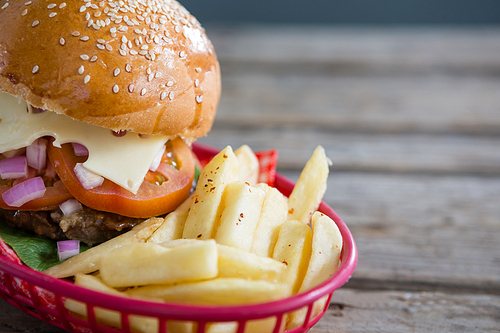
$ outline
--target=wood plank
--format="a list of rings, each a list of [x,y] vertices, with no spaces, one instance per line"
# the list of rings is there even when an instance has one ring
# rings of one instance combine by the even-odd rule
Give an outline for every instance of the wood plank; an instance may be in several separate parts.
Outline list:
[[[456,73],[476,72],[490,76],[500,74],[500,60],[498,56],[500,49],[500,27],[401,27],[397,28],[371,27],[293,26],[252,26],[206,27],[221,62],[236,68],[250,64],[256,64],[263,69],[278,68],[282,65],[297,64],[308,65],[304,70],[318,69],[322,71],[341,72],[373,73],[401,71],[406,72],[421,72],[450,71]]]
[[[216,127],[244,126],[249,128],[295,126],[309,126],[337,132],[400,133],[434,133],[488,135],[500,135],[500,113],[497,108],[500,103],[500,77],[464,76],[444,75],[437,73],[425,75],[390,75],[357,77],[350,75],[329,75],[322,73],[315,75],[302,75],[291,65],[286,74],[278,75],[264,71],[260,72],[257,66],[245,71],[229,70],[222,73],[222,95],[215,122]]]
[[[500,325],[500,296],[493,296],[485,294],[444,293],[381,291],[365,291],[355,290],[344,287],[334,293],[329,309],[320,321],[311,329],[309,333],[332,333],[336,332],[351,333],[361,332],[365,333],[376,332],[424,332],[428,333],[449,332],[497,332]]]

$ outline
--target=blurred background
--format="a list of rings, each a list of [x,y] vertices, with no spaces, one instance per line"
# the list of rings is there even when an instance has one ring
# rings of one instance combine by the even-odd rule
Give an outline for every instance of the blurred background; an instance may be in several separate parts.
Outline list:
[[[347,1],[335,0],[310,0],[306,1],[288,0],[256,0],[252,1],[238,0],[183,0],[184,6],[204,24],[240,24],[244,23],[293,24],[297,23],[306,24],[342,24],[353,25],[436,24],[440,25],[447,24],[457,25],[466,24],[498,24],[500,20],[500,1],[496,0],[365,0],[351,0]]]

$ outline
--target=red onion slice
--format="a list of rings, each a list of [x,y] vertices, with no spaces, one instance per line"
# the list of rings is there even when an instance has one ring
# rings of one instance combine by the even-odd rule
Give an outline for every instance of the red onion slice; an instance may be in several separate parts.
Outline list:
[[[80,202],[79,202],[75,199],[70,199],[60,204],[59,207],[65,216],[69,215],[82,209],[82,206]]]
[[[61,241],[57,242],[58,252],[58,256],[60,261],[67,259],[76,255],[79,254],[80,250],[80,242],[77,240],[69,240],[65,241]]]
[[[27,176],[28,168],[27,160],[25,156],[17,156],[6,159],[0,161],[0,177],[3,179],[15,179],[25,177]]]
[[[2,155],[6,158],[12,158],[10,157],[25,155],[26,147],[21,148],[12,150],[2,153]]]
[[[101,176],[96,174],[89,170],[84,167],[82,163],[77,163],[74,168],[74,172],[80,183],[86,190],[89,190],[98,187],[103,184],[104,178]]]
[[[26,155],[28,166],[33,168],[40,172],[41,170],[45,169],[46,165],[46,157],[47,139],[39,138],[26,148]]]
[[[75,155],[78,156],[88,156],[89,154],[88,150],[84,145],[77,143],[72,143]]]
[[[163,145],[151,164],[150,168],[149,169],[150,171],[155,172],[158,168],[161,162],[162,157],[166,149],[166,147],[167,146]]]
[[[3,193],[2,196],[3,201],[9,206],[14,207],[19,207],[28,202],[34,199],[41,198],[44,194],[46,190],[42,177],[36,177],[27,180],[21,183],[14,186]]]

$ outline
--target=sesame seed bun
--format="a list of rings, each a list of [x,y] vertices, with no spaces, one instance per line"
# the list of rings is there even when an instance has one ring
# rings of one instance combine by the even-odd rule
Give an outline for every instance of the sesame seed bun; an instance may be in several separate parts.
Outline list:
[[[220,74],[219,65],[212,45],[198,21],[180,4],[172,0],[125,0],[121,1],[99,0],[0,0],[0,90],[20,97],[36,107],[50,110],[90,124],[105,127],[115,131],[125,130],[145,134],[159,134],[193,139],[204,135],[211,129],[220,95]]]

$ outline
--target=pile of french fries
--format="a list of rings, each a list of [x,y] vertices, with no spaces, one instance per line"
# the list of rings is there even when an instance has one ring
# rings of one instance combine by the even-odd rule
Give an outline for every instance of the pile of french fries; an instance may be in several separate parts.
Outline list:
[[[228,146],[212,159],[202,170],[196,189],[184,203],[164,218],[151,218],[124,234],[92,248],[46,270],[45,273],[58,278],[74,277],[75,284],[109,294],[161,302],[220,306],[264,303],[282,299],[311,289],[326,281],[338,268],[342,244],[342,236],[334,221],[317,210],[325,192],[330,162],[321,146],[317,147],[304,168],[288,199],[275,188],[257,182],[259,163],[253,151],[246,145],[234,151]],[[158,332],[158,318],[131,315],[129,324],[134,332]],[[121,320],[119,312],[97,307],[94,312],[98,323],[120,328]],[[247,321],[245,332],[265,333],[274,331],[276,317]],[[296,328],[303,323],[308,309],[304,308],[287,314],[280,331]],[[236,332],[239,326],[236,322],[220,322],[207,324],[206,332],[217,333]],[[181,321],[168,321],[168,332],[191,333],[196,331],[196,323]],[[76,316],[87,318],[86,304],[67,298],[64,306]],[[315,301],[312,316],[316,316],[324,307],[327,296]]]

